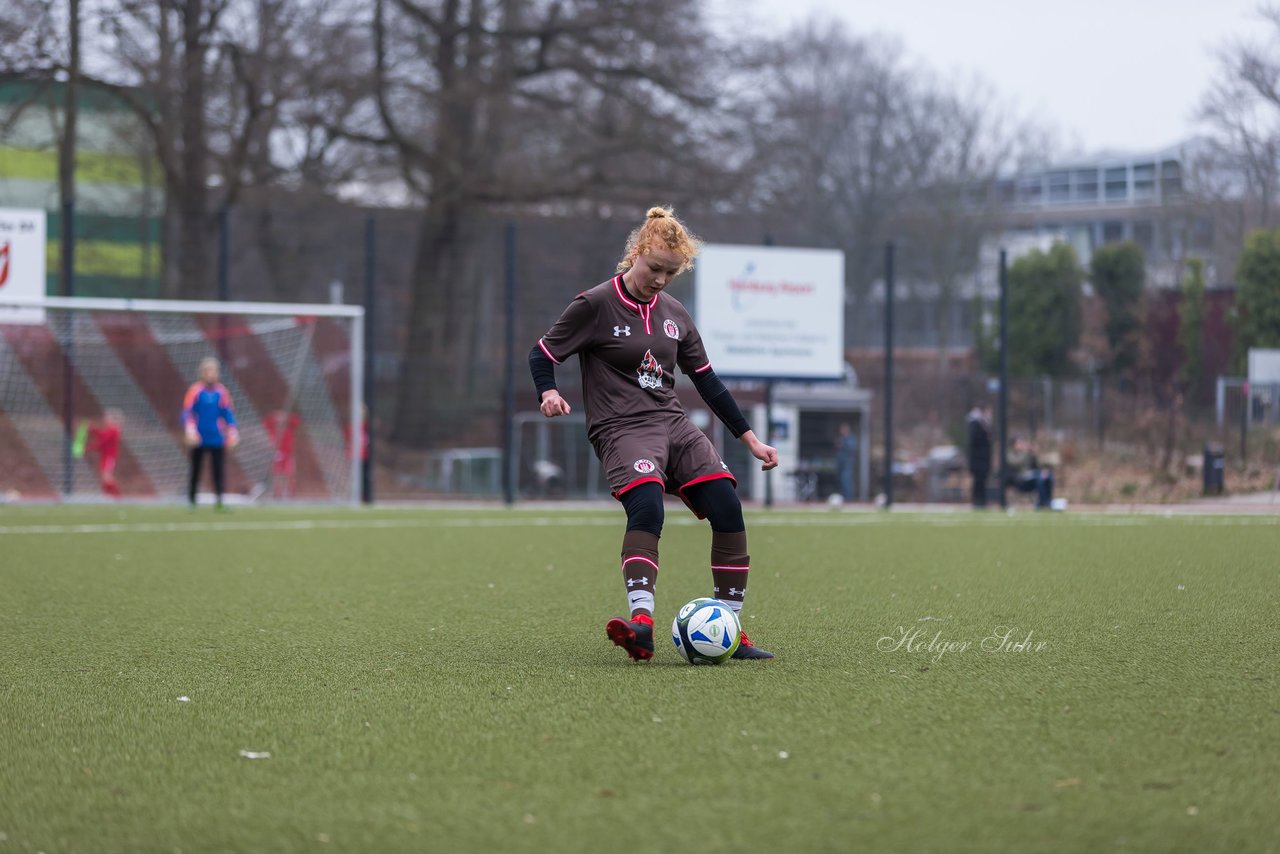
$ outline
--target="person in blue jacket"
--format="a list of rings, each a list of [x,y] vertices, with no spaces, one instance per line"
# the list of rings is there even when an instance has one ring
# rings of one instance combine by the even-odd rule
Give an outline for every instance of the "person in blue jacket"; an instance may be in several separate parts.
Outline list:
[[[198,380],[188,388],[183,401],[182,418],[186,443],[191,450],[191,460],[188,496],[191,508],[195,507],[197,489],[204,457],[210,457],[215,489],[217,509],[222,510],[225,482],[225,450],[236,446],[239,437],[231,395],[227,388],[219,382],[220,370],[218,360],[206,357],[200,364]]]

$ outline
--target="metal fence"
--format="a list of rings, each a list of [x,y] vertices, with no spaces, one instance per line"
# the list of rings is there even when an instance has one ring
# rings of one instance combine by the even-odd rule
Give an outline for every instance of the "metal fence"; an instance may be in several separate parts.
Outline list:
[[[628,231],[637,223],[634,210],[598,210],[586,214],[472,218],[461,223],[435,256],[424,245],[427,224],[419,211],[358,209],[329,200],[284,198],[235,208],[215,218],[218,267],[209,292],[188,295],[236,300],[364,303],[371,307],[367,357],[374,405],[371,422],[376,461],[375,492],[381,497],[433,495],[496,495],[504,480],[495,449],[503,447],[506,377],[514,372],[517,457],[510,472],[518,495],[598,496],[604,487],[580,427],[541,428],[525,363],[526,351],[577,293],[612,275]],[[972,304],[960,299],[941,306],[908,288],[895,313],[899,371],[895,394],[895,445],[915,454],[943,444],[963,445],[963,415],[975,401],[994,400],[995,389],[974,363]],[[1229,385],[1217,420],[1210,400],[1176,404],[1129,386],[1093,379],[1064,380],[1024,379],[1010,383],[1010,432],[1103,448],[1113,445],[1150,443],[1163,417],[1180,419],[1179,447],[1223,438],[1246,405]],[[846,345],[850,361],[880,406],[883,309],[874,280],[848,283]],[[757,216],[687,211],[689,221],[708,242],[814,245],[785,222],[769,222]],[[149,278],[142,294],[125,280],[94,282],[96,296],[149,297],[157,286]],[[692,275],[673,283],[671,293],[691,303]],[[1244,452],[1266,453],[1261,445],[1249,450],[1248,435],[1266,422],[1246,419]],[[576,386],[576,364],[560,368],[561,382]],[[1274,419],[1275,404],[1258,404]],[[879,427],[882,414],[873,411],[870,423]],[[873,448],[882,447],[883,437],[872,435]]]

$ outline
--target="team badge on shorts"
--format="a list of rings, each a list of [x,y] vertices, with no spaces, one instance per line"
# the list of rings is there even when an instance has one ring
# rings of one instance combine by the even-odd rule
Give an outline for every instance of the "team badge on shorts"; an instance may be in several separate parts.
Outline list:
[[[656,470],[656,465],[651,460],[645,459],[639,459],[633,463],[634,470],[642,474],[650,474]]]
[[[664,320],[663,329],[666,335],[670,338],[675,339],[679,339],[679,327],[672,319]]]

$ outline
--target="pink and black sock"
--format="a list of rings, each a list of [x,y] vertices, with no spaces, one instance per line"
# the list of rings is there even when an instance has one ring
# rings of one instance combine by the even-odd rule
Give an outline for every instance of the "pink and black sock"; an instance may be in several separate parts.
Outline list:
[[[741,610],[746,592],[750,562],[745,531],[730,533],[712,530],[711,567],[713,579],[714,597],[726,602],[736,613]]]
[[[632,617],[643,614],[651,617],[654,609],[657,576],[659,568],[658,559],[659,536],[648,532],[632,530],[624,534],[621,557],[623,578],[626,586],[628,603]]]

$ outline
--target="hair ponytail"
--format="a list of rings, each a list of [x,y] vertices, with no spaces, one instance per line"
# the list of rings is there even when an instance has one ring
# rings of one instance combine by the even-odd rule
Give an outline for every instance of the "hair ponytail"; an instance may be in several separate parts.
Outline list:
[[[683,259],[679,272],[684,272],[692,267],[694,258],[701,248],[701,241],[686,228],[670,207],[655,206],[648,209],[643,223],[628,235],[623,257],[618,263],[617,271],[624,272],[632,267],[637,256],[656,248],[665,248]]]

